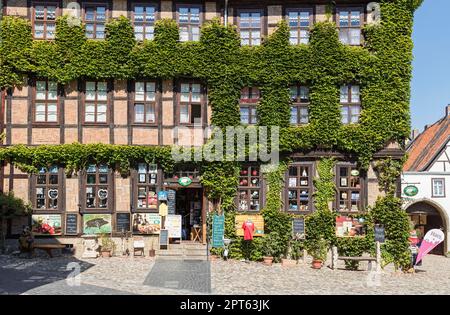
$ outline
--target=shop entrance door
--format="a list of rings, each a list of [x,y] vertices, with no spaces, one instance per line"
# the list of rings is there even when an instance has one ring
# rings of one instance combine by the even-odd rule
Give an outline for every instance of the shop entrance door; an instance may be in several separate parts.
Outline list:
[[[203,201],[202,203],[203,195],[203,189],[199,188],[181,188],[177,190],[176,197],[176,214],[177,214],[182,216],[182,240],[187,241],[191,241],[202,242],[202,215]]]

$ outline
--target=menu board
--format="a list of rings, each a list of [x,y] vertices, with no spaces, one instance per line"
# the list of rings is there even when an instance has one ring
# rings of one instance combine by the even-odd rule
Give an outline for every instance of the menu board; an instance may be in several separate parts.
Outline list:
[[[168,237],[171,238],[180,238],[181,240],[182,222],[182,216],[180,215],[168,215],[166,218],[165,223],[165,227],[169,232]]]
[[[255,232],[254,236],[263,236],[264,234],[264,219],[262,215],[236,215],[235,220],[235,224],[236,232],[237,236],[244,236],[244,231],[242,228],[243,223],[249,220],[253,222],[255,226]]]
[[[160,230],[159,240],[160,248],[162,247],[166,247],[167,248],[169,244],[169,231],[167,229],[164,229]]]
[[[70,213],[66,214],[65,230],[65,234],[68,235],[77,235],[78,233],[78,214],[75,213],[69,214]]]
[[[305,237],[305,222],[304,218],[294,218],[292,222],[292,227],[293,237],[299,239],[304,239]]]
[[[223,247],[224,245],[224,240],[223,242],[225,227],[225,223],[224,225],[225,220],[224,215],[214,215],[213,217],[212,230],[212,247]]]
[[[172,215],[176,214],[176,191],[174,190],[168,190],[167,193],[167,200],[168,210],[168,214],[172,214]]]
[[[384,243],[385,241],[385,230],[384,226],[380,225],[375,225],[374,231],[375,237],[375,241],[377,242]]]
[[[116,218],[116,231],[119,232],[129,232],[130,230],[130,213],[117,213]]]

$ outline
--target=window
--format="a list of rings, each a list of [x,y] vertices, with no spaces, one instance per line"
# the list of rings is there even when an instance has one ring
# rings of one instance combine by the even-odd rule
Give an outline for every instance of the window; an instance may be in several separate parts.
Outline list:
[[[51,166],[47,168],[41,168],[38,173],[35,177],[35,209],[40,210],[58,210],[59,186],[59,170],[57,166]]]
[[[358,123],[360,115],[361,109],[360,91],[360,87],[356,85],[345,85],[340,87],[341,118],[342,124],[353,124]]]
[[[52,4],[40,4],[35,3],[33,10],[33,24],[34,38],[37,39],[51,40],[55,38],[56,25],[55,23],[58,12],[58,7],[56,3]]]
[[[261,196],[261,178],[259,168],[260,167],[254,166],[245,167],[241,168],[239,180],[238,199],[238,211],[244,212],[251,211],[255,211],[255,212],[260,210]]]
[[[95,82],[89,81],[86,82],[85,105],[85,123],[107,123],[107,82]]]
[[[158,205],[157,192],[158,176],[157,165],[153,164],[139,163],[137,171],[137,209],[158,210]]]
[[[309,88],[305,86],[299,85],[295,85],[290,87],[291,100],[293,104],[291,107],[291,117],[290,122],[294,125],[305,124],[309,123],[309,113],[308,106],[310,101],[309,98]]]
[[[338,206],[339,211],[361,211],[363,206],[361,199],[362,192],[362,188],[363,179],[360,175],[360,172],[357,167],[353,166],[337,166],[337,178],[338,196],[337,200]]]
[[[246,87],[241,90],[240,105],[240,116],[242,124],[257,124],[257,109],[256,107],[260,99],[260,90],[256,87]]]
[[[147,40],[154,40],[154,25],[156,17],[156,7],[149,5],[135,5],[133,9],[132,15],[132,19],[134,26],[134,32],[136,40],[140,41]]]
[[[312,164],[298,164],[289,166],[287,174],[287,178],[286,183],[287,183],[286,210],[289,211],[312,211],[312,195],[313,191],[312,180],[313,176],[312,171]]]
[[[338,13],[339,33],[339,38],[342,43],[348,45],[361,45],[361,29],[363,18],[363,9],[353,8],[355,9],[339,9],[337,15]]]
[[[109,168],[105,165],[89,165],[86,170],[86,209],[105,209],[108,207],[109,175]]]
[[[107,14],[107,9],[106,5],[86,5],[84,8],[84,18],[86,33],[87,38],[92,39],[105,39],[105,25]]]
[[[289,40],[292,45],[303,44],[309,44],[309,29],[313,22],[313,17],[312,10],[304,9],[287,9],[287,15],[290,31],[290,36]]]
[[[177,11],[177,15],[180,32],[180,42],[193,41],[199,41],[200,37],[200,27],[201,23],[200,12],[200,6],[180,6]]]
[[[437,179],[432,179],[432,197],[445,197],[445,180],[444,178],[441,178]]]
[[[182,83],[180,86],[179,109],[179,120],[180,124],[192,124],[196,123],[201,122],[202,115],[202,111],[201,100],[202,100],[201,93],[201,84],[193,83]]]
[[[256,46],[261,45],[262,14],[261,11],[244,11],[239,13],[239,28],[241,40],[241,45]]]
[[[156,104],[156,82],[135,82],[134,105],[134,123],[156,123],[156,110],[155,112]]]
[[[35,96],[35,100],[34,121],[40,123],[56,123],[58,120],[58,86],[56,82],[48,81],[36,81]]]

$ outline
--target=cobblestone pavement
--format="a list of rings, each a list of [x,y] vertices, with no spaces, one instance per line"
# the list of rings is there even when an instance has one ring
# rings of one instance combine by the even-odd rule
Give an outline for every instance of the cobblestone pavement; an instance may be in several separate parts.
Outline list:
[[[233,295],[246,294],[450,294],[450,259],[437,256],[426,256],[422,267],[418,267],[418,272],[414,274],[406,274],[395,272],[392,267],[388,267],[379,274],[368,272],[366,264],[361,264],[361,271],[348,271],[341,269],[333,271],[326,267],[319,270],[311,269],[309,263],[301,263],[292,267],[284,267],[277,263],[269,267],[259,263],[248,263],[236,261],[211,261],[211,294],[229,294]],[[23,259],[10,256],[0,256],[0,294],[142,294],[146,295],[169,294],[199,294],[198,292],[149,286],[147,279],[155,263],[152,258],[104,258],[80,260],[69,257]],[[65,278],[73,271],[67,269],[67,263],[79,263],[81,271],[80,286],[71,287]]]

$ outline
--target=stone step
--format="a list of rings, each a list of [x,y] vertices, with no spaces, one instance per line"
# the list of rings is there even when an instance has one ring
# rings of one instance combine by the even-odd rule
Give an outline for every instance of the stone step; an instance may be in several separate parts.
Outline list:
[[[191,261],[192,260],[207,261],[208,256],[159,256],[158,255],[157,260],[168,260],[166,261],[173,260],[180,261],[187,260]]]

